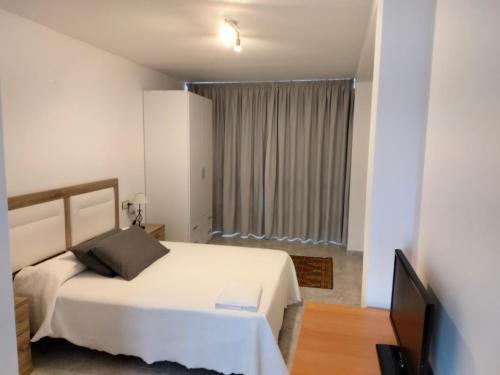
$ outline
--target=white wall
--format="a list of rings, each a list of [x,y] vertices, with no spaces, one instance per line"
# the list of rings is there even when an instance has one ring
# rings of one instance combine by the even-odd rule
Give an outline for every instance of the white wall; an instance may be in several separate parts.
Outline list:
[[[368,26],[363,47],[358,65],[356,76],[355,105],[354,103],[352,149],[349,206],[348,234],[347,247],[347,251],[363,251],[364,247],[364,230],[367,174],[368,162],[368,152],[370,125],[374,54],[375,36],[376,14],[376,4],[374,1],[370,22]]]
[[[372,111],[371,115],[364,242],[365,246],[363,277],[363,304],[378,307],[388,307],[390,303],[394,254],[394,249],[401,248],[410,253],[414,249],[416,241],[423,146],[427,109],[434,7],[434,0],[380,0],[378,6],[376,32]]]
[[[356,72],[356,80],[363,82],[372,82],[373,80],[374,59],[375,45],[375,40],[377,20],[378,1],[374,0],[373,3],[369,23],[366,32],[365,38],[362,49]]]
[[[500,49],[498,25],[500,10],[500,2],[493,0],[439,0],[437,4],[423,183],[420,231],[417,259],[417,269],[439,300],[435,344],[432,354],[432,364],[436,375],[447,374],[481,375],[499,373],[500,359],[498,347],[500,340],[500,300],[499,296],[500,276]]]
[[[8,231],[7,208],[7,198],[5,186],[5,174],[4,153],[2,129],[2,109],[0,104],[0,361],[2,374],[18,374],[16,334],[14,316],[13,298],[12,279],[10,265],[10,257]]]
[[[166,76],[22,18],[0,10],[0,71],[2,95],[7,183],[8,196],[118,176],[120,185],[120,199],[131,199],[134,193],[144,190],[144,162],[142,89],[181,89],[183,84]],[[126,213],[122,212],[121,223],[128,224]]]
[[[368,151],[370,127],[370,119],[372,92],[372,82],[366,81],[356,81],[353,127],[352,152],[349,204],[348,232],[347,251],[363,251],[364,247],[364,231],[366,192],[368,161]]]

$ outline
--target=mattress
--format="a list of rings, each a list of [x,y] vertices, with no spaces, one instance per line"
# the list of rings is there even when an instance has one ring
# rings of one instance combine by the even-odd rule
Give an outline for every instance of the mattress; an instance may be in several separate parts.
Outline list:
[[[59,288],[48,336],[63,338],[75,344],[113,354],[122,354],[138,356],[148,363],[165,360],[181,363],[189,368],[208,368],[227,374],[266,375],[279,375],[288,373],[277,343],[277,338],[281,327],[286,306],[300,301],[300,292],[293,264],[288,254],[282,251],[214,245],[168,242],[163,243],[172,251],[143,271],[137,278],[129,282],[118,277],[106,278],[89,271],[84,271],[64,282]],[[234,282],[246,282],[257,283],[262,286],[262,294],[257,312],[215,309],[215,301],[225,286]]]

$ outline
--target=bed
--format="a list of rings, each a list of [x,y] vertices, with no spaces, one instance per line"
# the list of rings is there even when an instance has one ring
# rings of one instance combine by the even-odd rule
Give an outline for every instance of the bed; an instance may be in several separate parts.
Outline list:
[[[165,242],[170,252],[150,266],[132,281],[126,281],[119,277],[107,278],[86,270],[67,249],[72,246],[118,226],[118,179],[102,181],[16,197],[9,198],[9,220],[11,243],[12,270],[17,273],[14,282],[16,293],[24,293],[30,299],[33,342],[45,337],[63,338],[78,345],[110,353],[138,356],[148,363],[164,360],[180,363],[189,368],[206,368],[227,374],[270,375],[288,374],[287,369],[276,342],[286,306],[300,301],[300,293],[293,264],[287,253],[281,251],[189,243]],[[214,303],[222,288],[233,281],[260,283],[262,294],[257,312],[216,309]],[[52,276],[35,278],[41,268]]]

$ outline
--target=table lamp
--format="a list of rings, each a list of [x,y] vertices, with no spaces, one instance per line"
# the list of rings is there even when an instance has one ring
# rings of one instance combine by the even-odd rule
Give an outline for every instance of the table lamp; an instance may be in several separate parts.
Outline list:
[[[143,205],[147,204],[147,199],[144,193],[136,193],[133,199],[132,198],[132,203],[137,206],[138,206],[137,214],[134,221],[133,221],[132,225],[137,225],[142,228],[145,228],[145,225],[142,223],[143,219],[141,205]]]

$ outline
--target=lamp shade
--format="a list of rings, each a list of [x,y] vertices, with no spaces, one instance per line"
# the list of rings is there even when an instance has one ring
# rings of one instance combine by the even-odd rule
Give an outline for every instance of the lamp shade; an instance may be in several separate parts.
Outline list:
[[[139,205],[139,204],[143,205],[147,203],[147,199],[145,194],[143,193],[136,193],[133,199],[132,200],[133,203]]]

